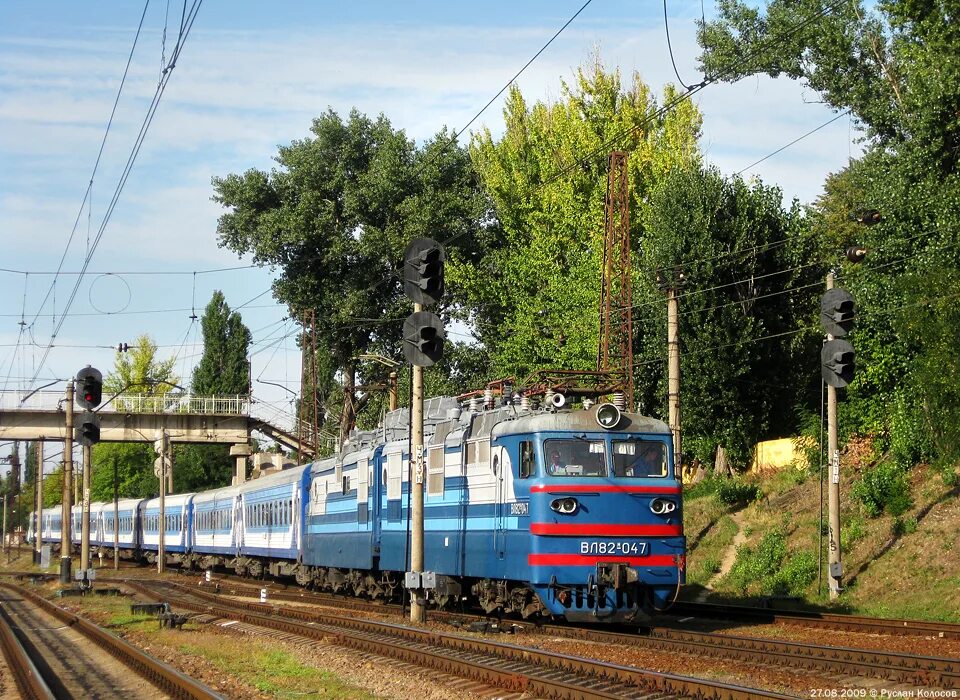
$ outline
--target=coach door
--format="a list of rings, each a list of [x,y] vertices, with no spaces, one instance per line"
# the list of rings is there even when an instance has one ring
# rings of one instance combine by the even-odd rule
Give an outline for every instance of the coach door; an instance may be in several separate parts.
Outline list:
[[[510,468],[509,457],[505,447],[493,446],[491,450],[491,468],[493,472],[495,492],[494,515],[494,546],[498,559],[504,559],[506,548],[507,526],[507,493],[508,487],[507,478]]]

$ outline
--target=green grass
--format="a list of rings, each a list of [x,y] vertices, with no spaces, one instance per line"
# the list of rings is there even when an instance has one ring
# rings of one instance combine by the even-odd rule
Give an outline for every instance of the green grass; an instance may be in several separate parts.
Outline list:
[[[205,639],[179,645],[178,650],[182,655],[201,658],[261,692],[278,698],[297,697],[307,695],[354,700],[371,700],[375,697],[366,691],[349,686],[331,673],[302,663],[294,656],[288,652],[267,647],[266,643],[260,640],[224,640],[218,643],[214,640]]]
[[[693,585],[705,585],[720,569],[722,560],[738,531],[737,525],[729,515],[723,515],[705,536],[701,539],[696,547],[688,553],[688,562],[687,583]]]

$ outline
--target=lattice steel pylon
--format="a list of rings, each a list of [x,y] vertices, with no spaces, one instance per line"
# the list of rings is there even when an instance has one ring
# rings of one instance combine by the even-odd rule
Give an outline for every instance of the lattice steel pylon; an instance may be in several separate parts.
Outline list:
[[[303,331],[301,344],[302,360],[301,392],[297,425],[297,437],[300,448],[300,458],[306,451],[316,456],[319,443],[319,423],[318,419],[320,407],[317,389],[317,380],[315,311],[310,309],[302,312],[301,321]]]
[[[634,401],[631,262],[630,247],[628,172],[627,167],[628,156],[627,152],[612,152],[608,158],[608,182],[605,204],[604,238],[600,306],[600,343],[597,361],[597,370],[608,371],[619,377],[625,397],[625,405],[632,411],[636,405]]]

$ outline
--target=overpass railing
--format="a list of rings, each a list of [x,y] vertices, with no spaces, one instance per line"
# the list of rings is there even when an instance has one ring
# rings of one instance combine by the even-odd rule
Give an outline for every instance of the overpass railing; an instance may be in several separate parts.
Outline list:
[[[121,394],[97,408],[98,412],[143,413],[167,413],[241,415],[250,415],[251,397],[243,395],[200,396],[189,394],[171,392],[164,394]],[[0,391],[0,410],[63,410],[64,392],[43,391],[31,393],[27,391]],[[105,393],[104,400],[108,401],[110,396]]]

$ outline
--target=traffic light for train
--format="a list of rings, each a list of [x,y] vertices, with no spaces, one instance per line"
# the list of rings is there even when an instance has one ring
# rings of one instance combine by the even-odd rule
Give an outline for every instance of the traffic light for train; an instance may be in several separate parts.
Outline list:
[[[856,305],[852,296],[843,289],[829,289],[821,298],[821,321],[826,332],[836,337],[844,337],[853,329],[855,322]]]
[[[823,379],[828,385],[837,388],[845,387],[852,381],[855,371],[855,355],[853,346],[846,340],[829,340],[823,346],[821,353],[821,371]]]
[[[88,365],[87,367],[79,371],[76,376],[76,387],[75,398],[78,405],[86,409],[92,409],[97,407],[102,401],[102,375],[100,371]]]
[[[100,441],[100,420],[99,415],[90,410],[82,412],[76,425],[75,434],[76,440],[85,446],[92,446],[96,444]]]
[[[421,238],[412,241],[407,247],[404,254],[404,294],[416,303],[430,305],[435,303],[444,295],[444,273],[445,251],[442,245],[431,239]]]
[[[412,313],[405,321],[403,329],[404,342],[403,347],[405,357],[411,364],[421,367],[431,366],[442,358],[445,334],[441,320],[435,314],[425,311]]]

